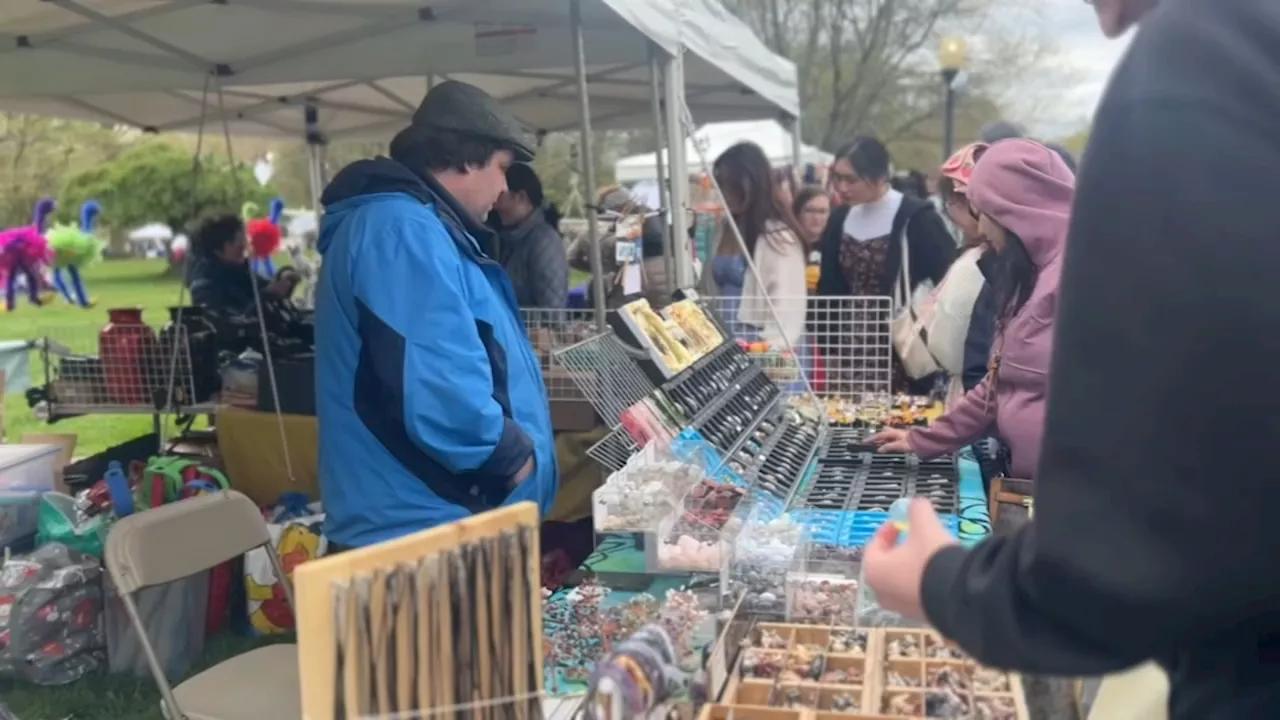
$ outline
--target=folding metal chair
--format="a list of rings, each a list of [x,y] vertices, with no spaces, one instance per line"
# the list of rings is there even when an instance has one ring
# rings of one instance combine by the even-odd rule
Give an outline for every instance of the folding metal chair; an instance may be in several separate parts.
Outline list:
[[[122,518],[111,528],[105,547],[105,563],[140,642],[162,696],[162,711],[169,720],[288,720],[301,717],[297,647],[293,644],[268,645],[226,660],[172,687],[164,672],[134,602],[134,594],[147,587],[163,584],[209,569],[264,545],[277,577],[281,579],[290,608],[295,608],[293,594],[260,511],[248,497],[236,491],[221,491],[184,500]]]

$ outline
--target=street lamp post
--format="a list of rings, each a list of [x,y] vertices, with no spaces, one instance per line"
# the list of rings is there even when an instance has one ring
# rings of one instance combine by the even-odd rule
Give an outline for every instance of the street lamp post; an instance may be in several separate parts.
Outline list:
[[[939,44],[939,60],[945,96],[945,106],[943,144],[943,160],[948,159],[953,151],[954,137],[955,96],[954,81],[967,60],[967,48],[964,38],[952,36],[942,38]]]

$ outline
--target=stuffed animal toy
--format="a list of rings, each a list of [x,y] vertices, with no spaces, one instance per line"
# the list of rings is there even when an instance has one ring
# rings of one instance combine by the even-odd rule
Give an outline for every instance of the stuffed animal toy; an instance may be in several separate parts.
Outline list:
[[[56,207],[55,201],[49,197],[43,197],[34,204],[32,224],[0,231],[0,276],[4,276],[6,309],[11,312],[15,309],[18,280],[20,276],[25,279],[28,297],[32,305],[41,306],[50,298],[43,277],[43,266],[49,264],[52,259],[48,243],[44,235],[45,224]]]
[[[46,235],[53,257],[53,282],[55,287],[68,302],[87,308],[92,306],[84,290],[80,270],[99,258],[104,245],[93,233],[97,217],[100,213],[100,206],[95,200],[86,200],[80,207],[80,226],[59,223],[53,227]],[[69,288],[63,274],[64,269],[71,280]]]
[[[256,273],[268,279],[272,279],[276,273],[271,257],[280,247],[282,233],[279,226],[279,221],[284,208],[284,202],[279,198],[273,198],[269,204],[269,214],[266,218],[256,217],[258,209],[254,203],[246,203],[242,208],[249,248],[251,266]]]
[[[293,299],[296,306],[302,309],[314,309],[316,284],[319,270],[319,260],[308,257],[301,241],[294,241],[286,244],[291,260],[291,266],[298,275],[301,283],[301,293],[296,292]]]

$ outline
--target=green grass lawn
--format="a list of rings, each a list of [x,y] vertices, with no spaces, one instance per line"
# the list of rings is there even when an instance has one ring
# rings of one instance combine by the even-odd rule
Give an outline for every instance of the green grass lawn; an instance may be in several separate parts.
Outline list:
[[[168,320],[167,308],[178,303],[180,284],[177,278],[166,277],[164,260],[130,260],[101,261],[84,272],[85,290],[97,304],[88,310],[73,306],[58,298],[50,305],[34,307],[20,300],[15,311],[6,314],[0,306],[0,340],[31,339],[47,335],[77,350],[94,351],[97,333],[106,322],[106,309],[114,307],[142,307],[144,320],[159,328]],[[22,393],[9,393],[4,396],[3,430],[5,439],[15,443],[24,432],[75,433],[78,437],[76,456],[87,456],[150,431],[153,423],[149,416],[120,415],[76,418],[48,424],[34,417]],[[37,385],[45,380],[39,352],[31,353],[31,380]],[[571,270],[571,286],[585,281],[587,274]],[[281,255],[275,258],[277,268],[288,262],[287,256]]]
[[[163,716],[159,709],[159,692],[150,676],[143,678],[113,675],[98,675],[61,687],[37,687],[0,680],[0,703],[6,706],[21,720],[162,720]],[[291,635],[268,638],[249,638],[225,634],[206,642],[204,656],[194,669],[192,674],[224,659],[265,644],[292,640]],[[254,688],[246,687],[235,690],[239,692],[252,692]],[[171,678],[176,685],[183,678]]]
[[[36,307],[20,299],[14,312],[4,313],[0,308],[0,340],[23,340],[47,336],[80,351],[92,351],[96,344],[96,334],[106,322],[106,309],[116,307],[142,307],[145,320],[158,328],[168,320],[167,307],[179,303],[179,279],[165,276],[165,260],[130,260],[102,261],[85,270],[84,277],[86,291],[96,305],[86,310],[67,303],[59,297],[53,303]],[[5,393],[3,418],[5,439],[16,443],[24,432],[46,432],[75,433],[78,437],[76,456],[87,456],[150,431],[153,422],[149,416],[118,415],[74,418],[49,425],[34,417],[22,392]],[[31,383],[40,385],[45,379],[40,353],[31,352]]]

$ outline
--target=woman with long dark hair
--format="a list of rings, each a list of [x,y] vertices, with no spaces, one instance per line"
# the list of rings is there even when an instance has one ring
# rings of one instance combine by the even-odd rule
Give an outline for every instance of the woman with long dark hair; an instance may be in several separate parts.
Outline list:
[[[909,297],[926,283],[939,284],[955,256],[955,241],[931,202],[892,189],[890,156],[884,144],[872,136],[857,137],[838,150],[827,179],[844,206],[834,210],[820,242],[821,262],[817,295],[828,296],[827,308],[817,314],[814,321],[822,338],[819,346],[833,350],[838,358],[831,374],[851,392],[868,392],[893,364],[895,386],[922,394],[932,388],[932,378],[913,384],[906,383],[906,373],[888,347],[863,350],[866,345],[888,334],[888,317],[883,331],[874,328],[870,317],[854,317],[854,308],[843,305],[848,296],[896,296],[904,263],[909,272]],[[855,337],[848,328],[856,323],[868,334]]]
[[[531,165],[516,162],[506,170],[507,189],[494,204],[498,235],[497,261],[506,269],[514,290],[518,306],[522,308],[564,308],[568,294],[568,261],[564,242],[558,230],[559,213],[555,206],[546,202],[541,182]]]
[[[736,292],[741,299],[740,305],[734,309],[732,301],[722,308],[725,317],[738,323],[736,330],[743,334],[757,333],[775,349],[782,350],[785,341],[795,352],[803,367],[805,352],[803,341],[807,291],[805,281],[806,249],[798,234],[789,206],[783,203],[769,161],[760,147],[752,143],[739,143],[729,148],[714,161],[713,172],[722,192],[726,211],[741,233],[743,243],[759,274],[759,280],[748,271],[746,260],[731,227],[723,227],[710,270],[712,279],[724,296]]]
[[[909,450],[926,459],[957,450],[990,432],[1010,450],[1009,477],[1033,480],[1042,438],[1057,296],[1070,210],[1074,195],[1074,175],[1058,155],[1040,143],[1019,139],[992,144],[974,168],[966,197],[977,220],[977,232],[996,259],[989,281],[995,290],[996,332],[987,377],[930,426],[911,430],[885,430],[869,438],[884,452]]]

